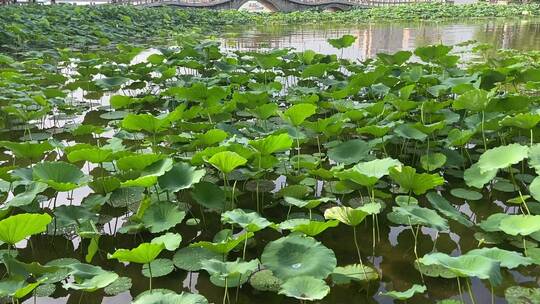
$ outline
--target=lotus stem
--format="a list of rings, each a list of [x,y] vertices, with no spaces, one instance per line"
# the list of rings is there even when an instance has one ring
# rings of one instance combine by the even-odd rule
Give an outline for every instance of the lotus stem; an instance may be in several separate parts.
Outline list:
[[[223,299],[222,303],[225,304],[227,299],[227,277],[225,277],[225,283],[224,292]]]
[[[150,276],[149,281],[149,285],[150,293],[152,293],[152,276],[153,276],[152,274],[151,263],[148,263],[148,268]]]
[[[465,303],[463,295],[461,286],[459,277],[458,276],[456,277],[458,286],[459,293],[461,300],[462,303]]]
[[[297,172],[298,176],[300,172],[300,152],[301,152],[299,140],[298,136],[296,136],[297,148]]]
[[[259,199],[259,179],[257,179],[256,186],[256,209],[258,213],[260,213],[260,209],[259,204],[260,206]]]
[[[321,152],[320,140],[318,135],[318,133],[316,137],[317,142],[319,157],[322,153]]]
[[[422,271],[420,270],[421,266],[420,265],[419,258],[417,250],[417,238],[420,226],[420,225],[417,226],[416,233],[415,232],[411,222],[410,217],[408,218],[409,222],[410,228],[414,238],[414,253],[421,277],[422,283],[423,281],[425,285],[425,282]]]
[[[234,207],[234,205],[235,195],[234,197],[237,182],[236,180],[233,184],[231,196],[231,211]]]
[[[469,295],[472,303],[475,304],[476,304],[475,298],[471,288],[470,279],[468,278],[466,278],[466,282],[468,290]]]
[[[485,113],[483,110],[481,113],[481,128],[483,143],[484,147],[484,151],[488,150],[487,149],[487,141],[485,135],[484,123],[485,121]]]
[[[365,268],[363,264],[359,247],[357,240],[356,226],[353,226],[353,236],[356,249],[360,265],[361,265],[364,276],[364,277],[366,280],[368,279]]]
[[[247,247],[247,242],[248,238],[246,237],[244,240],[243,252],[242,259],[243,260],[245,260],[246,249]],[[247,230],[246,233],[248,233]]]
[[[375,216],[376,215],[372,214],[372,222],[373,220],[372,227],[372,255],[374,255],[375,251],[376,238],[375,225]]]

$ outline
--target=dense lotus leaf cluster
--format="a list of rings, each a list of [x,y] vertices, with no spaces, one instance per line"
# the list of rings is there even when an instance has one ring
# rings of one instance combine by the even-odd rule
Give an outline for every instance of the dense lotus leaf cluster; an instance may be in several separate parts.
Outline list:
[[[275,50],[266,52],[223,51],[216,42],[187,39],[177,46],[148,50],[125,44],[114,50],[81,51],[72,49],[59,50],[60,57],[54,59],[30,52],[21,57],[0,54],[0,250],[1,272],[0,297],[16,300],[42,296],[69,297],[89,303],[100,302],[103,296],[130,292],[134,303],[195,303],[247,301],[258,292],[305,301],[334,301],[332,291],[350,287],[348,296],[388,297],[431,302],[453,297],[453,301],[462,301],[465,288],[474,303],[470,280],[476,278],[495,294],[515,299],[526,293],[536,297],[537,289],[523,289],[506,274],[510,271],[532,276],[540,270],[540,179],[537,172],[540,155],[538,140],[540,73],[538,54],[476,49],[478,60],[464,64],[449,46],[436,45],[379,56],[361,63],[311,51]],[[397,245],[380,240],[393,229],[407,231],[408,246],[400,256],[402,265],[413,270],[405,284],[375,261],[376,257],[385,258]],[[183,282],[191,287],[195,276],[223,292],[194,294],[181,289]],[[445,280],[445,294],[430,294],[434,276]],[[352,45],[355,37],[347,36],[328,42],[337,49]],[[438,239],[462,237],[455,248]],[[113,8],[96,9],[97,16]],[[374,294],[382,286],[387,292]]]

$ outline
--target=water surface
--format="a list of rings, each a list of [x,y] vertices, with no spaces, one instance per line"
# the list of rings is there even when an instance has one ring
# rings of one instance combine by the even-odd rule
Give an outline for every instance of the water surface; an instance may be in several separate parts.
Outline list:
[[[411,50],[419,46],[441,43],[453,45],[473,40],[492,45],[498,48],[509,48],[523,50],[540,50],[540,18],[514,18],[510,19],[492,18],[479,19],[444,21],[375,22],[351,25],[334,24],[277,25],[253,27],[231,27],[226,30],[224,42],[227,47],[245,49],[276,48],[286,48],[291,47],[301,51],[310,49],[322,53],[338,55],[342,52],[334,49],[325,41],[330,38],[337,38],[347,34],[354,35],[357,39],[353,46],[343,50],[343,57],[354,59],[363,59],[372,57],[381,52],[389,53],[401,50]]]

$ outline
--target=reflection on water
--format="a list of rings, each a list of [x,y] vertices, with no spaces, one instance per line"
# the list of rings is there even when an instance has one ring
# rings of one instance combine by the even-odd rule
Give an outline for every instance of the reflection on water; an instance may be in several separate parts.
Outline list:
[[[533,50],[540,49],[540,19],[536,18],[520,19],[508,19],[492,18],[479,20],[465,20],[449,22],[438,22],[432,21],[412,22],[372,23],[350,25],[334,24],[278,25],[250,28],[231,28],[227,30],[224,40],[226,46],[232,48],[248,49],[292,47],[300,51],[311,49],[321,53],[340,55],[341,51],[335,50],[325,41],[329,38],[336,38],[346,34],[357,36],[355,44],[343,51],[343,57],[347,58],[362,59],[369,58],[380,52],[394,52],[398,50],[410,50],[423,45],[440,43],[447,44],[456,44],[471,40],[489,44],[501,48],[512,48],[524,50]]]

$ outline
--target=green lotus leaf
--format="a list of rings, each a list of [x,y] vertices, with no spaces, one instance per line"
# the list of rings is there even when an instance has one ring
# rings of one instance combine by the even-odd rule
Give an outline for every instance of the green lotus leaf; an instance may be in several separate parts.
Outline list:
[[[35,295],[38,297],[50,297],[56,290],[56,285],[54,284],[42,284],[35,288]]]
[[[228,211],[221,214],[221,222],[229,224],[235,224],[251,232],[255,232],[263,229],[273,224],[266,219],[267,218],[262,217],[256,212],[247,212],[242,209],[236,209]]]
[[[130,290],[132,286],[132,282],[131,278],[127,277],[120,277],[112,283],[106,287],[104,289],[104,293],[110,296],[114,296]]]
[[[147,228],[150,232],[154,233],[158,233],[169,229],[173,227],[182,222],[183,219],[185,218],[186,212],[180,210],[176,204],[164,201],[152,203],[145,211],[142,217],[142,222],[145,228]]]
[[[476,112],[484,111],[487,107],[490,102],[489,93],[481,89],[472,89],[459,96],[452,104],[453,109],[459,110],[463,109]]]
[[[411,298],[416,294],[420,294],[424,293],[427,289],[427,287],[423,285],[414,284],[412,287],[405,291],[400,292],[396,291],[383,292],[380,294],[386,296],[399,300],[405,300]]]
[[[54,148],[48,141],[40,142],[42,143],[26,142],[20,142],[0,141],[0,146],[4,147],[10,150],[16,157],[29,160],[34,161],[40,160],[45,152],[50,151]]]
[[[138,247],[131,249],[120,249],[116,250],[113,254],[108,257],[110,259],[116,259],[122,262],[128,262],[133,263],[146,264],[152,262],[161,252],[166,246],[162,243],[141,243]]]
[[[155,134],[166,130],[170,125],[171,121],[165,118],[157,118],[150,114],[132,114],[130,113],[123,118],[122,123],[122,128],[127,130],[138,131],[144,131]]]
[[[172,292],[167,292],[159,290],[158,291],[154,290],[153,292],[149,293],[145,293],[138,296],[131,304],[208,304],[208,301],[203,296],[198,294],[185,293],[177,294]]]
[[[486,219],[479,224],[480,228],[487,232],[492,232],[501,231],[500,229],[501,221],[511,215],[503,213],[502,213],[496,213],[491,215]]]
[[[540,230],[540,215],[509,215],[503,218],[502,218],[499,225],[499,229],[507,234],[515,236],[517,235],[526,236],[534,233]]]
[[[426,265],[439,265],[449,270],[457,276],[466,278],[471,277],[476,277],[482,279],[488,279],[492,285],[497,286],[502,282],[502,277],[500,271],[500,263],[490,258],[479,255],[463,255],[456,257],[452,257],[443,253],[430,253],[419,259],[419,263]]]
[[[452,49],[452,46],[448,46],[440,44],[436,45],[431,45],[427,46],[419,47],[414,50],[414,54],[424,61],[427,62],[436,62],[440,60],[446,56]]]
[[[143,276],[148,277],[146,278],[156,277],[160,277],[165,276],[173,272],[174,268],[173,262],[169,259],[158,258],[147,264],[143,264],[142,272]],[[150,268],[152,272],[150,273]]]
[[[113,90],[119,87],[129,81],[130,81],[130,79],[125,77],[118,76],[114,76],[112,77],[106,77],[95,80],[95,84],[102,88],[109,90]]]
[[[481,155],[478,161],[478,166],[480,170],[480,173],[484,173],[492,171],[498,169],[503,169],[518,163],[527,157],[528,153],[529,147],[518,144],[509,144],[511,145],[501,146],[487,150]]]
[[[449,191],[455,197],[465,199],[471,201],[479,200],[483,197],[481,193],[479,192],[466,189],[462,188],[455,188]]]
[[[13,207],[20,207],[25,206],[30,204],[34,201],[38,194],[44,191],[48,188],[47,184],[39,182],[31,182],[27,187],[25,192],[20,193],[16,195],[3,206],[4,208]]]
[[[123,157],[117,160],[116,164],[119,169],[125,171],[131,170],[140,171],[155,163],[160,160],[164,159],[166,156],[155,154],[139,154],[133,155]]]
[[[182,238],[180,234],[176,233],[170,233],[170,232],[165,234],[158,237],[152,238],[151,243],[157,244],[161,243],[164,245],[165,249],[169,251],[173,251],[179,248]]]
[[[474,224],[461,213],[452,206],[450,202],[440,195],[435,192],[429,192],[426,196],[428,200],[434,208],[447,217],[456,221],[467,227],[472,227]]]
[[[366,186],[371,186],[375,184],[378,180],[384,176],[389,174],[389,169],[396,166],[400,166],[402,164],[399,161],[391,158],[385,158],[383,159],[376,159],[371,161],[359,163],[352,168],[344,171],[335,173],[336,176],[342,180],[350,180],[358,184]]]
[[[208,182],[203,181],[195,184],[191,194],[194,200],[199,204],[209,209],[214,210],[225,210],[226,197],[225,193],[218,185]]]
[[[380,214],[384,207],[382,203],[380,202],[369,202],[371,203],[366,203],[356,208],[356,209],[361,210],[369,214],[370,215]]]
[[[388,126],[387,126],[368,125],[370,126],[366,126],[359,128],[357,128],[357,132],[360,134],[370,134],[377,138],[381,138],[389,132],[392,128]]]
[[[528,165],[533,168],[534,168],[537,174],[540,174],[540,144],[535,144],[529,147],[528,156]]]
[[[315,114],[317,109],[316,105],[305,103],[299,103],[301,104],[296,104],[292,106],[285,110],[284,115],[293,126],[298,126],[304,122],[308,118]]]
[[[501,267],[512,269],[516,268],[520,266],[527,266],[533,264],[533,260],[529,257],[525,257],[520,253],[512,251],[505,250],[494,247],[492,248],[486,248],[474,249],[468,252],[467,251],[467,255],[479,255],[484,256],[499,262]]]
[[[251,274],[259,268],[259,261],[255,259],[248,262],[240,261],[239,259],[233,262],[219,260],[217,259],[213,259],[209,260],[201,261],[202,268],[208,272],[213,280],[211,279],[214,284],[221,287],[234,287],[238,286],[238,282],[245,283]]]
[[[0,281],[0,296],[5,297],[12,297],[17,299],[25,297],[27,295],[39,286],[42,282],[40,281],[32,283],[28,283],[23,280],[8,279]]]
[[[336,258],[333,251],[329,249],[311,237],[302,236],[294,234],[268,243],[264,249],[261,258],[262,264],[273,272],[275,276],[283,280],[300,276],[311,276],[317,278],[325,278],[336,268]]]
[[[447,138],[448,141],[452,146],[461,147],[467,144],[473,136],[475,134],[475,130],[467,130],[453,129],[449,131]]]
[[[131,180],[126,181],[121,184],[122,187],[139,187],[148,188],[154,185],[158,182],[158,178],[163,175],[167,172],[172,169],[173,165],[173,160],[169,158],[165,158],[154,163],[150,165],[143,170],[138,178]]]
[[[287,280],[282,284],[278,293],[294,298],[302,300],[306,300],[310,301],[319,300],[323,299],[330,291],[330,289],[324,280],[317,278],[309,276],[297,276]]]
[[[261,139],[249,141],[249,144],[253,147],[260,153],[263,155],[269,155],[273,153],[278,152],[285,151],[290,149],[293,143],[292,138],[286,133],[275,135],[271,135]]]
[[[137,203],[142,201],[144,197],[144,188],[130,187],[126,188],[120,188],[113,191],[110,195],[109,199],[108,204],[114,207],[122,207],[126,208],[134,205]]]
[[[420,174],[416,173],[416,169],[408,166],[398,167],[391,168],[389,173],[392,178],[400,185],[401,189],[407,192],[413,192],[417,195],[424,194],[428,190],[432,189],[443,184],[445,180],[440,176],[436,174],[430,174],[424,173]]]
[[[85,183],[89,181],[89,177],[84,174],[79,168],[71,164],[60,161],[55,162],[43,162],[35,165],[32,172],[33,178],[38,181],[45,183],[57,191],[62,192],[73,190],[81,186]]]
[[[418,200],[414,197],[406,195],[399,195],[395,197],[395,201],[398,206],[402,207],[410,205],[418,205]]]
[[[414,205],[408,205],[410,206],[398,207],[393,207],[392,212],[388,214],[389,220],[397,224],[406,225],[420,225],[433,228],[439,231],[448,231],[449,227],[446,219],[442,218],[436,211],[426,208],[421,207]]]
[[[109,271],[104,270],[100,267],[87,264],[78,263],[67,265],[71,270],[70,275],[73,275],[74,280],[63,284],[63,288],[67,289],[82,290],[90,292],[106,287],[116,281],[119,277],[116,273]]]
[[[531,195],[536,201],[540,201],[540,177],[536,177],[530,184],[529,187],[529,191]]]
[[[279,107],[277,104],[273,103],[268,103],[259,106],[253,109],[251,109],[251,112],[258,118],[262,120],[265,120],[273,116],[275,116]]]
[[[96,148],[89,148],[87,149],[81,149],[75,150],[71,152],[67,155],[68,160],[73,163],[80,161],[86,161],[92,163],[102,163],[107,161],[111,161],[111,157],[114,151],[108,149]]]
[[[217,253],[226,254],[231,251],[237,246],[241,243],[250,238],[254,236],[253,232],[247,232],[235,237],[236,236],[228,236],[223,240],[216,242],[201,241],[193,243],[188,246],[192,247],[202,247]]]
[[[327,39],[328,43],[332,45],[334,48],[341,49],[349,47],[355,42],[357,37],[356,37],[352,35],[343,35],[342,37],[334,39]]]
[[[325,210],[324,215],[325,219],[333,220],[337,220],[340,222],[350,226],[355,226],[361,223],[365,218],[369,214],[363,210],[357,209],[352,208],[347,206],[336,206]]]
[[[513,286],[505,289],[505,298],[508,302],[508,304],[521,304],[540,303],[540,288],[529,288],[518,286]]]
[[[46,278],[40,282],[42,283],[49,279],[46,276],[53,275],[60,270],[60,267],[48,265],[44,266],[38,263],[39,262],[26,263],[16,260],[13,256],[6,254],[3,257],[3,263],[5,264],[8,274],[13,277],[28,278],[32,277],[35,278]]]
[[[424,141],[427,137],[428,135],[419,130],[412,125],[410,124],[400,124],[399,126],[394,129],[394,133],[398,135],[400,137],[406,139]]]
[[[329,228],[338,226],[339,222],[338,220],[332,220],[328,221],[309,221],[306,223],[301,223],[298,225],[294,226],[291,230],[291,231],[296,232],[300,232],[309,236],[315,236],[321,233],[327,229]]]
[[[190,188],[194,184],[198,183],[206,173],[205,169],[198,170],[185,163],[175,163],[172,168],[163,175],[158,178],[159,186],[163,189],[169,191],[173,193],[185,189]]]
[[[202,247],[186,247],[181,249],[176,252],[173,258],[173,262],[175,266],[181,269],[188,271],[199,271],[202,267],[201,263],[206,260],[214,259],[218,259],[223,256],[219,253],[215,252]]]
[[[83,234],[82,224],[90,221],[97,222],[99,216],[94,212],[82,206],[72,205],[63,205],[57,207],[54,209],[55,221],[57,227],[65,227],[72,226],[79,227],[79,234]],[[98,231],[94,230],[94,234]]]
[[[197,139],[194,143],[194,145],[201,146],[209,146],[214,145],[221,142],[227,138],[228,134],[228,133],[220,129],[212,129],[202,134],[196,135]]]
[[[534,113],[519,113],[513,116],[507,116],[498,123],[503,126],[508,126],[515,127],[523,129],[531,129],[535,127],[540,121],[540,114]]]
[[[420,159],[420,161],[423,169],[427,171],[432,171],[442,167],[446,162],[447,158],[444,154],[440,153],[429,153],[431,154],[423,155]]]
[[[328,150],[328,157],[332,160],[338,163],[342,163],[347,165],[359,162],[361,160],[366,158],[371,148],[368,143],[360,139],[353,139],[335,146]]]
[[[341,267],[341,266],[335,268],[331,274],[332,282],[338,285],[349,284],[353,281],[362,282],[373,280],[378,280],[379,276],[378,272],[374,269],[370,267],[365,265],[356,264],[352,264]]]
[[[130,96],[118,95],[114,95],[112,96],[111,96],[109,101],[112,108],[117,109],[126,108],[130,106],[132,104],[138,103],[138,99],[134,98]]]
[[[247,163],[246,159],[235,152],[227,151],[222,151],[224,152],[219,152],[213,155],[208,161],[208,162],[223,173],[227,174],[233,171],[234,169]]]
[[[284,198],[285,202],[291,205],[295,206],[299,208],[306,208],[311,209],[315,208],[321,204],[326,202],[335,201],[335,199],[326,197],[314,199],[306,200],[304,200],[289,196],[284,196]]]
[[[469,168],[464,171],[464,180],[467,186],[474,187],[480,189],[487,183],[494,179],[497,173],[498,169],[495,169],[483,172],[481,170],[478,163],[475,163]]]
[[[278,292],[281,285],[282,281],[273,275],[272,271],[267,269],[263,269],[252,274],[249,280],[250,284],[255,290],[262,291],[267,291]]]
[[[104,177],[100,177],[96,178],[91,182],[87,185],[96,193],[101,194],[106,195],[104,194],[110,193],[121,187],[121,182],[117,177],[111,176],[108,176]]]
[[[51,223],[52,217],[47,214],[34,214],[27,213],[21,214],[14,215],[0,221],[0,241],[13,245],[32,235],[46,231],[47,225]]]

